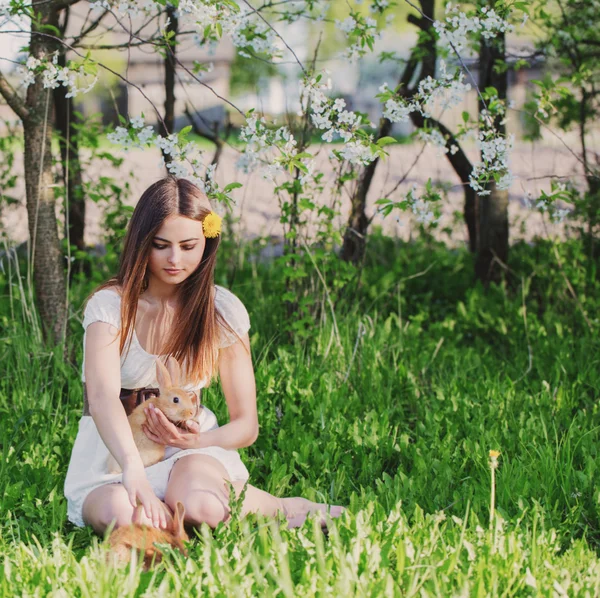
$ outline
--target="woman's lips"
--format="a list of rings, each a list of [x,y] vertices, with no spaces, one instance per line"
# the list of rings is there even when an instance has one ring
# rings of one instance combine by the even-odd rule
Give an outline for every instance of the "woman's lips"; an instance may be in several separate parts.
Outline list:
[[[174,275],[179,273],[180,271],[181,273],[181,269],[165,269],[165,271],[169,274]]]

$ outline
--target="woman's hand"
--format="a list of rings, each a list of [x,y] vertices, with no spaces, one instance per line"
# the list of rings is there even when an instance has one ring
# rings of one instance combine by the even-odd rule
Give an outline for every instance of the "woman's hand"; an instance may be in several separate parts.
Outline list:
[[[152,522],[154,526],[166,529],[167,525],[165,506],[155,494],[146,476],[143,464],[138,456],[138,458],[124,464],[123,471],[122,483],[128,494],[130,502],[135,509],[140,502],[143,507],[146,515]]]
[[[199,444],[200,440],[200,426],[195,420],[187,420],[186,425],[187,431],[181,429],[170,422],[161,410],[156,408],[151,402],[145,409],[146,421],[142,428],[147,437],[158,444],[182,449],[201,448]]]

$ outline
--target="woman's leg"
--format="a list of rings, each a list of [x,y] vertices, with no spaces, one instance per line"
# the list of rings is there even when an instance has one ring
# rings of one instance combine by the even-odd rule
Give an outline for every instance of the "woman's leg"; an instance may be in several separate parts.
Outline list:
[[[188,455],[178,460],[173,466],[169,479],[165,496],[165,501],[168,506],[175,505],[179,500],[184,504],[186,523],[197,526],[204,522],[214,529],[220,521],[227,521],[230,513],[228,483],[230,477],[221,462],[214,458],[206,455]],[[281,500],[256,488],[249,486],[242,507],[242,515],[258,510],[265,515],[274,516],[278,510],[283,510]],[[235,481],[234,486],[237,496],[244,485]],[[260,503],[260,508],[253,508]]]
[[[101,486],[90,492],[84,501],[82,514],[84,522],[92,527],[99,535],[103,535],[107,527],[114,521],[116,527],[132,524],[134,509],[122,484],[116,483]],[[152,521],[142,511],[136,523],[152,525]]]
[[[226,482],[230,480],[225,468],[217,459],[204,455],[189,455],[178,460],[172,468],[165,497],[166,504],[173,509],[177,501],[181,501],[185,506],[186,522],[196,526],[205,523],[214,528],[220,522],[229,519],[229,488]],[[265,516],[276,516],[280,510],[288,520],[289,527],[301,526],[308,514],[312,512],[329,513],[331,517],[338,517],[344,508],[316,503],[300,497],[279,498],[248,484],[240,514],[259,513]],[[237,480],[233,485],[238,497],[246,483]]]

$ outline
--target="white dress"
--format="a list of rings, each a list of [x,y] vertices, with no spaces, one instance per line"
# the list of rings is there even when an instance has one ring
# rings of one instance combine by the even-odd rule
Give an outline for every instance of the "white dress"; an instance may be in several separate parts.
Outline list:
[[[82,516],[83,503],[90,491],[104,484],[122,482],[122,474],[110,474],[106,472],[109,452],[101,438],[92,416],[84,416],[80,419],[78,432],[72,452],[64,486],[64,493],[68,503],[68,520],[80,527],[85,526]],[[163,501],[171,468],[178,459],[189,454],[204,454],[215,458],[221,462],[229,474],[231,481],[248,480],[249,474],[237,451],[214,446],[205,448],[184,450],[167,446],[164,460],[145,469],[147,477],[157,497]],[[148,353],[142,348],[134,330],[129,352],[121,356],[121,388],[157,387],[156,370],[156,356]],[[120,295],[114,289],[103,289],[94,294],[87,304],[84,315],[83,326],[85,330],[92,323],[98,321],[107,322],[120,329]],[[215,306],[239,336],[249,331],[250,325],[248,314],[243,304],[234,294],[222,287],[216,285]],[[205,406],[200,411],[198,417],[201,432],[218,428],[216,415]],[[233,344],[238,337],[221,327],[220,349]],[[205,386],[204,382],[199,385],[183,384],[182,388],[195,391]],[[85,382],[85,332],[84,337],[84,356],[82,366],[82,381]]]

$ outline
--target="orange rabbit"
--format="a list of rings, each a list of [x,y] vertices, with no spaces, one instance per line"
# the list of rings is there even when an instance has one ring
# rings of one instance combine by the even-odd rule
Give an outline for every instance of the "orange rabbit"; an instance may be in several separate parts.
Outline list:
[[[181,372],[179,364],[173,357],[168,357],[167,368],[158,358],[156,362],[159,396],[150,398],[136,407],[128,417],[134,440],[145,468],[155,464],[165,458],[165,446],[156,443],[145,435],[142,427],[146,420],[144,409],[150,403],[162,411],[167,418],[175,425],[179,425],[197,416],[201,406],[196,395],[178,387],[181,383]],[[121,473],[121,469],[114,457],[110,453],[106,465],[109,474]]]
[[[159,563],[162,558],[162,550],[154,544],[167,544],[178,549],[187,557],[187,551],[183,542],[188,542],[189,538],[184,528],[185,509],[181,502],[177,502],[174,516],[166,505],[165,507],[168,521],[168,528],[163,530],[150,526],[134,523],[114,529],[110,535],[108,541],[110,548],[107,560],[122,564],[130,562],[132,549],[140,553],[144,563],[144,570],[148,570],[153,563]],[[138,504],[136,518],[141,512],[142,506]]]

